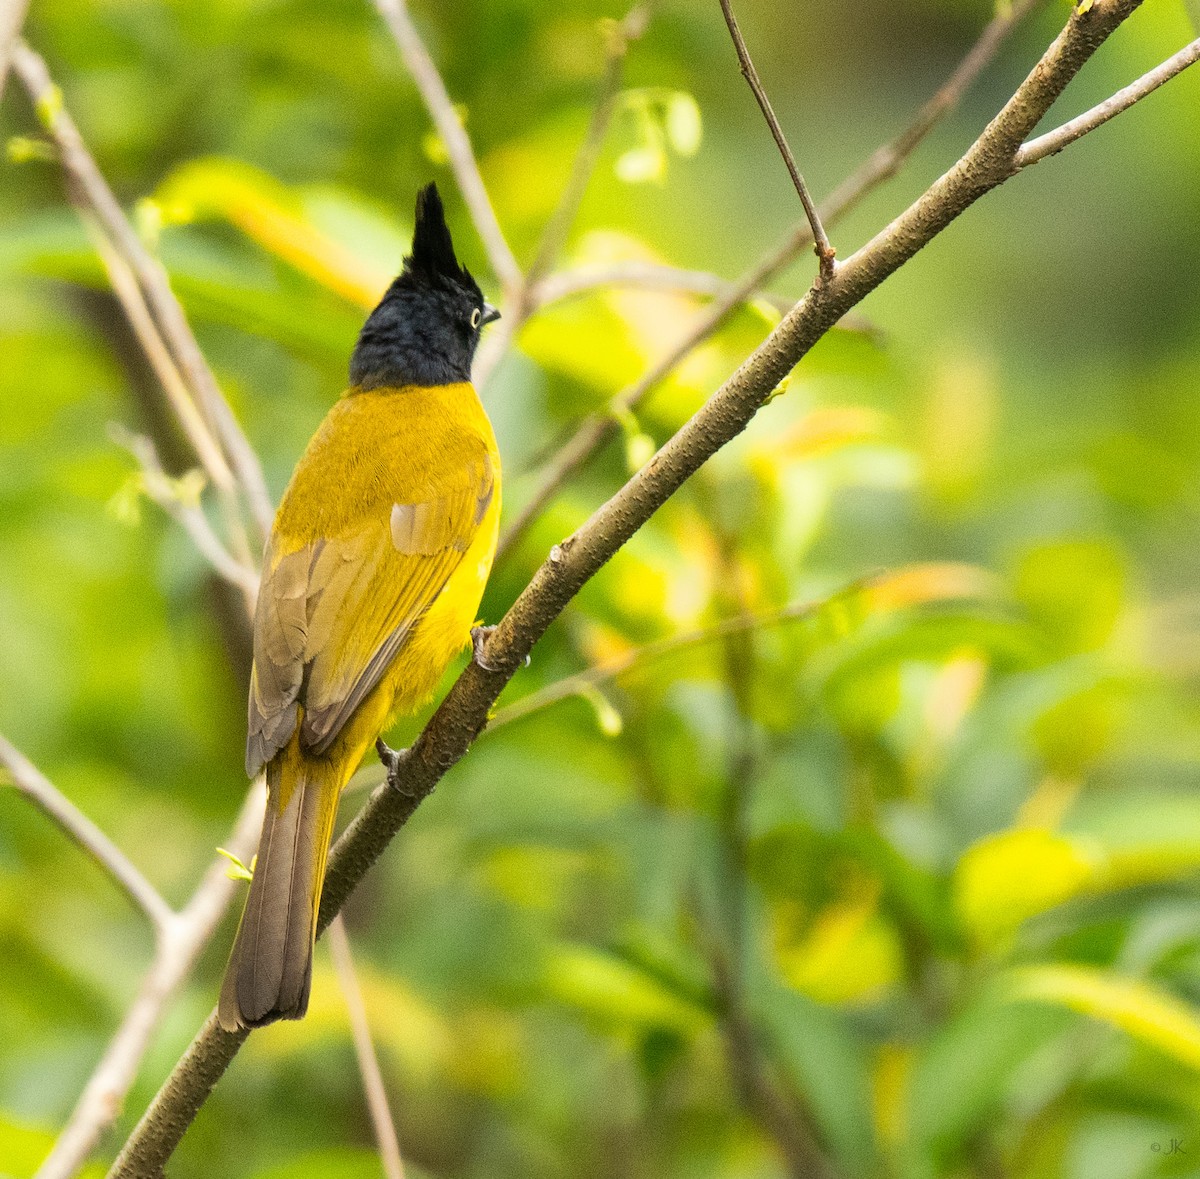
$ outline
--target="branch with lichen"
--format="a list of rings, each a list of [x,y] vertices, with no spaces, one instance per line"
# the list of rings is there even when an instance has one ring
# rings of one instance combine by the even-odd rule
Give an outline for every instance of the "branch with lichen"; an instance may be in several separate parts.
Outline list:
[[[731,285],[713,275],[661,266],[649,267],[642,265],[566,272],[548,277],[541,283],[545,303],[603,285],[629,285],[686,290],[714,296],[714,301],[676,343],[642,378],[610,399],[609,412],[586,418],[557,453],[517,515],[507,525],[500,539],[497,562],[511,553],[563,486],[620,432],[621,424],[678,365],[722,327],[737,308],[749,300],[798,257],[813,240],[811,226],[806,220]],[[1021,0],[995,15],[943,86],[925,104],[905,130],[879,148],[829,196],[819,210],[823,223],[832,225],[856,207],[873,190],[895,174],[942,118],[947,115],[994,57],[1018,22],[1045,0]]]
[[[898,270],[977,201],[1012,177],[1020,148],[1049,109],[1098,48],[1140,5],[1141,0],[1098,0],[1073,13],[1064,28],[1008,102],[955,165],[888,226],[812,288],[733,375],[660,451],[579,529],[557,545],[485,643],[481,659],[470,662],[410,750],[396,756],[386,784],[377,790],[331,851],[318,925],[326,927],[399,829],[485,728],[491,707],[539,639],[579,591],[703,464],[745,429],[779,383],[841,317]],[[110,1173],[111,1179],[139,1179],[160,1174],[188,1127],[249,1034],[223,1032],[212,1013],[130,1137]]]

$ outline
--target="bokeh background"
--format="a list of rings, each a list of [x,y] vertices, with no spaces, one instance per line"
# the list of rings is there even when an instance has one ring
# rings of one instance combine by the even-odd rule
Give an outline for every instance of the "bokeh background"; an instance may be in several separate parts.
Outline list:
[[[1200,70],[985,199],[867,301],[859,323],[824,340],[748,432],[691,482],[572,603],[500,704],[655,640],[809,600],[831,600],[804,618],[682,648],[489,733],[422,807],[354,897],[346,916],[410,1176],[464,1179],[788,1175],[778,1127],[747,1094],[746,1062],[836,1176],[1116,1179],[1200,1173],[1200,594]],[[134,466],[109,427],[159,430],[154,390],[51,163],[38,158],[38,124],[14,78],[0,107],[0,136],[17,139],[0,174],[0,729],[108,832],[173,903],[187,898],[243,799],[245,640],[236,612],[180,531],[139,494]],[[360,0],[34,0],[28,28],[109,180],[158,250],[278,496],[303,445],[339,391],[363,307],[277,230],[280,217],[340,243],[372,281],[399,266],[419,184],[440,181],[461,254],[493,294],[496,287],[418,96],[372,6]],[[736,277],[798,218],[795,196],[735,62],[716,1],[664,0],[628,60],[623,98],[565,260],[655,259]],[[0,1173],[31,1176],[61,1126],[150,961],[151,933],[107,879],[13,790],[0,791]],[[472,135],[500,219],[520,258],[530,260],[584,130],[604,59],[600,20],[624,15],[610,0],[418,0],[415,15]],[[992,13],[990,0],[741,1],[742,27],[814,191],[826,193],[936,90]],[[177,1179],[380,1175],[343,1003],[321,945],[309,1018],[254,1035],[176,1154]],[[569,427],[647,369],[704,307],[696,296],[606,290],[544,312],[528,326],[485,393],[506,465],[506,507],[518,508]],[[693,356],[494,573],[483,612],[498,619],[548,549],[619,485],[630,464],[692,412],[771,326],[770,306],[751,306]],[[845,257],[947,167],[1029,68],[1069,11],[1050,0],[906,167],[833,232]],[[1073,115],[1154,65],[1196,35],[1179,0],[1152,0],[1103,48],[1054,113]],[[231,913],[169,1014],[93,1173],[98,1176],[213,1002],[234,923]],[[813,270],[809,255],[772,288],[798,297]]]

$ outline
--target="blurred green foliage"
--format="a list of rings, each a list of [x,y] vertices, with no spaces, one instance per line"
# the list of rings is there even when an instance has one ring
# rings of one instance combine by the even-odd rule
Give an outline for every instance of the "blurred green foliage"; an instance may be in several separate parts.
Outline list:
[[[1200,706],[1200,397],[1199,76],[1188,76],[974,209],[863,306],[874,332],[830,335],[744,437],[715,459],[578,597],[501,704],[647,641],[819,596],[880,567],[890,570],[806,618],[679,650],[488,734],[427,802],[352,900],[346,915],[412,1176],[778,1176],[786,1170],[774,1133],[746,1103],[730,1060],[729,969],[762,1068],[840,1176],[1114,1179],[1191,1174],[1200,1144]],[[0,130],[17,141],[0,188],[0,727],[116,840],[174,904],[189,894],[242,799],[245,652],[236,614],[182,534],[138,497],[108,423],[159,431],[154,393],[16,81],[7,84]],[[28,28],[104,170],[161,256],[278,495],[300,450],[339,389],[358,323],[404,251],[414,190],[431,176],[443,184],[462,256],[495,291],[423,108],[371,6],[358,0],[35,0]],[[665,0],[628,61],[625,96],[569,245],[572,262],[659,259],[734,276],[798,217],[793,193],[737,70],[717,5]],[[151,936],[115,889],[12,791],[0,792],[0,1173],[31,1176],[137,988]],[[525,262],[568,174],[603,64],[602,0],[434,2],[415,13],[475,142],[501,222]],[[986,0],[742,2],[743,30],[814,189],[826,192],[934,90],[990,14]],[[321,948],[309,1018],[255,1035],[183,1143],[173,1177],[378,1176],[341,995]],[[519,507],[567,429],[658,359],[703,303],[694,297],[616,290],[560,304],[535,317],[486,393],[506,464],[506,502]],[[750,307],[679,369],[492,578],[483,613],[498,618],[543,556],[733,369],[769,325]],[[1019,79],[1067,13],[1049,3],[906,169],[832,234],[844,257],[946,165]],[[1158,0],[1107,45],[1060,106],[1075,114],[1194,36],[1180,0]],[[110,1156],[214,1000],[232,916],[173,1007],[105,1150]],[[776,288],[797,296],[813,266],[807,257]]]

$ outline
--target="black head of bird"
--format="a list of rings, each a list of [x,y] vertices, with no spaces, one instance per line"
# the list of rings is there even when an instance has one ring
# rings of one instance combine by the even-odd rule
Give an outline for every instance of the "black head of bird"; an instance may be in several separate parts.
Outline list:
[[[364,325],[350,361],[351,384],[365,390],[380,387],[433,386],[469,381],[471,365],[483,326],[499,317],[499,312],[487,303],[471,273],[458,262],[436,185],[431,183],[418,193],[412,253],[404,259],[403,268]]]

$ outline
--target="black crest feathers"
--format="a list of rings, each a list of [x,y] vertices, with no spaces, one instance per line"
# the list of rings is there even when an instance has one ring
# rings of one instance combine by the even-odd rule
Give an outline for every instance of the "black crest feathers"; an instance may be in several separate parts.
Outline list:
[[[443,205],[435,183],[430,183],[419,191],[416,202],[415,225],[411,254],[404,259],[405,272],[432,280],[439,278],[447,279],[469,290],[478,289],[469,271],[458,263],[449,229],[446,223]]]
[[[350,369],[351,386],[366,390],[382,387],[427,387],[468,381],[481,327],[494,316],[470,272],[458,262],[440,197],[435,184],[428,184],[417,195],[413,244],[400,273],[365,323],[351,358]]]

